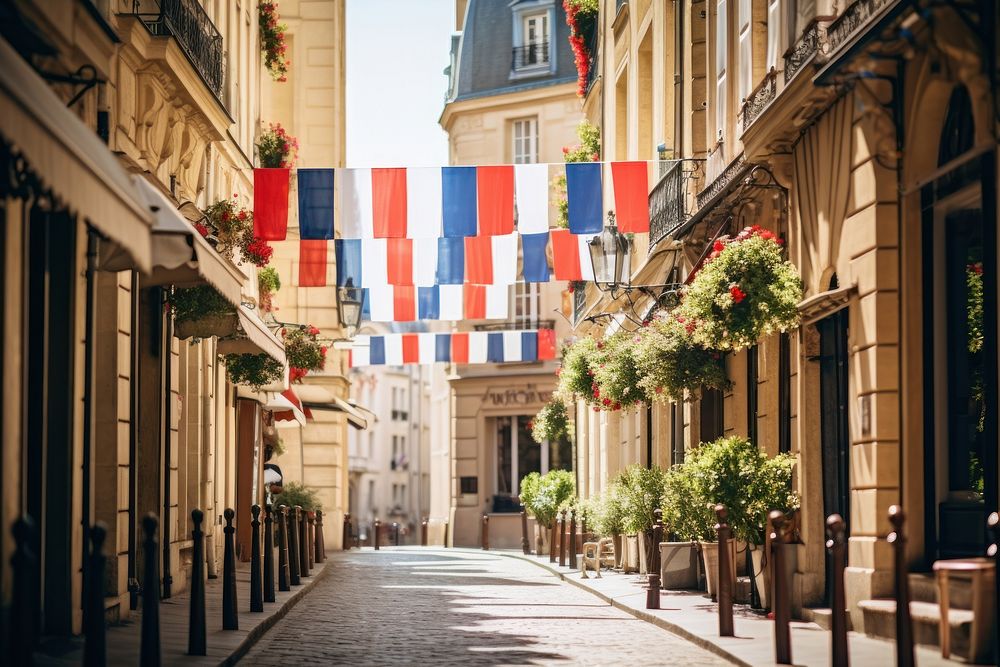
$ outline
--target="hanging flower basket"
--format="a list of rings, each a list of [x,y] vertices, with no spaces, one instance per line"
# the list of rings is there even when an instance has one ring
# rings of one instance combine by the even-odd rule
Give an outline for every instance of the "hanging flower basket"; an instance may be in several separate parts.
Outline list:
[[[701,388],[726,389],[731,385],[726,375],[723,356],[719,351],[708,349],[697,343],[685,328],[684,323],[671,314],[664,314],[653,319],[636,345],[635,358],[640,377],[639,385],[649,400],[660,402],[688,400],[695,397]]]
[[[567,406],[560,398],[553,398],[543,407],[531,421],[530,426],[533,439],[540,444],[546,440],[550,442],[572,438],[572,422],[570,422]]]
[[[284,366],[279,362],[267,354],[226,354],[223,358],[227,371],[228,380],[233,384],[250,386],[254,391],[259,391],[262,387],[282,380],[284,373]]]
[[[564,349],[561,368],[556,372],[559,377],[558,394],[569,403],[579,397],[591,401],[594,379],[594,369],[599,359],[603,354],[603,346],[592,338],[586,337],[576,341]]]
[[[642,330],[635,332],[619,331],[606,339],[603,344],[603,355],[594,369],[594,383],[592,391],[592,400],[602,409],[615,411],[633,406],[646,400],[646,396],[640,385],[641,376],[635,353],[643,337]]]
[[[275,81],[285,82],[290,61],[284,58],[288,47],[285,41],[285,33],[287,26],[278,22],[277,3],[272,0],[261,0],[258,4],[258,19],[262,53],[265,67]]]
[[[184,339],[195,337],[202,338],[227,336],[235,332],[238,322],[238,317],[234,306],[212,287],[206,285],[188,288],[176,288],[169,298],[169,307],[174,316],[174,334],[177,338]]]
[[[591,58],[589,44],[594,33],[597,29],[597,22],[599,14],[599,0],[564,0],[563,5],[566,15],[566,21],[571,30],[569,38],[578,74],[578,95],[582,97],[586,96]]]
[[[205,222],[196,226],[201,233],[208,238],[215,241],[215,248],[222,255],[229,256],[233,250],[241,246],[243,237],[253,226],[253,212],[237,205],[235,198],[216,201],[205,210]]]
[[[320,371],[325,367],[326,357],[326,349],[316,340],[321,330],[310,325],[304,328],[282,329],[285,347],[285,352],[290,368],[307,371]]]
[[[783,257],[781,242],[774,234],[755,225],[747,228],[734,238],[721,238],[716,241],[711,254],[684,293],[677,313],[696,342],[706,347],[721,350],[738,350],[754,345],[764,336],[796,327],[799,322],[798,304],[802,298],[802,282],[794,265]]]
[[[279,274],[274,268],[264,268],[258,272],[258,305],[263,312],[271,312],[275,309],[272,302],[274,296],[281,286]]]
[[[241,258],[244,263],[249,263],[262,268],[269,264],[273,251],[273,247],[269,245],[266,241],[256,236],[252,226],[244,232],[240,245]]]

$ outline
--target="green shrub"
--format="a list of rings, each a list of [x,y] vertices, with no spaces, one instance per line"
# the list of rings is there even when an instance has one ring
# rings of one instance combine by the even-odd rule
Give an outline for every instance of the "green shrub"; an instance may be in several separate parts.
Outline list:
[[[235,306],[223,297],[220,293],[210,286],[205,285],[188,288],[176,288],[169,298],[169,304],[177,321],[184,321],[198,319],[209,316],[235,313]]]
[[[521,500],[538,523],[547,527],[551,526],[559,511],[569,506],[574,496],[575,490],[575,480],[572,472],[563,470],[552,470],[543,476],[533,473],[526,476],[520,484]]]
[[[663,520],[669,530],[675,534],[681,541],[706,541],[715,539],[714,526],[716,522],[713,511],[709,508],[707,502],[700,494],[691,467],[679,463],[667,471],[664,494],[662,504]]]
[[[623,508],[623,522],[625,531],[629,533],[645,532],[652,529],[654,520],[653,511],[659,508],[664,494],[664,487],[666,476],[663,470],[655,466],[647,468],[637,463],[624,469],[613,481],[613,495],[617,496]]]
[[[610,536],[622,534],[625,530],[625,508],[615,488],[613,486],[596,498],[595,514],[593,522],[593,531],[602,536]]]
[[[283,489],[282,493],[276,496],[273,501],[273,506],[277,507],[281,505],[285,505],[291,508],[297,505],[306,510],[321,510],[322,506],[318,500],[318,491],[312,488],[297,482],[290,482],[283,485]]]

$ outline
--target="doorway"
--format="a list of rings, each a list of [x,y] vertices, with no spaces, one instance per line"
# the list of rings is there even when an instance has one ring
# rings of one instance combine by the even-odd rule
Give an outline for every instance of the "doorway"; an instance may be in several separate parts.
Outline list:
[[[850,437],[848,415],[848,333],[849,329],[848,310],[844,308],[820,320],[817,324],[820,336],[820,391],[821,449],[824,517],[836,513],[841,515],[849,529],[850,525]],[[828,603],[832,600],[832,591],[833,578],[830,570],[831,564],[827,558],[826,569],[826,599]]]

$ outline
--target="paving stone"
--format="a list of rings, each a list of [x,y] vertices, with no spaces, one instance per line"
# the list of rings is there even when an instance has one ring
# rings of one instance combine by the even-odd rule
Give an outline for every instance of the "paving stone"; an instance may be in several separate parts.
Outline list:
[[[248,665],[284,667],[302,664],[390,665],[411,664],[436,665],[652,665],[683,664],[693,667],[727,664],[723,659],[669,632],[631,616],[530,563],[497,555],[435,550],[385,550],[341,553],[329,563],[327,575],[291,611],[262,637],[241,662]]]

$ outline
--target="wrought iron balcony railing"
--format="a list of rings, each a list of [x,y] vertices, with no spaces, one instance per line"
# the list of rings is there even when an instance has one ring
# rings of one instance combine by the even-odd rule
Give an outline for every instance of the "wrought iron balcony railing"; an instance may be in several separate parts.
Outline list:
[[[808,25],[799,38],[784,55],[784,83],[789,83],[802,68],[806,64],[812,61],[820,50],[821,36],[818,17]]]
[[[827,55],[832,56],[857,33],[865,26],[874,21],[888,6],[896,4],[899,0],[854,0],[829,26],[826,31],[827,41]]]
[[[197,0],[133,0],[133,15],[139,18],[148,31],[155,36],[174,37],[186,56],[212,93],[221,101],[223,97],[225,77],[225,62],[222,36]]]
[[[650,235],[649,239],[650,251],[654,245],[678,229],[690,216],[690,202],[693,193],[692,184],[695,179],[696,173],[700,171],[701,161],[692,159],[680,159],[682,160],[662,161],[660,165],[660,178],[649,195]]]
[[[546,65],[550,64],[549,45],[548,41],[537,43],[512,48],[512,70],[518,70],[527,69]]]
[[[746,131],[763,111],[775,98],[777,94],[777,71],[772,67],[761,83],[750,94],[744,102],[740,112],[742,130]]]
[[[587,300],[586,287],[586,283],[581,282],[573,285],[573,317],[572,322],[575,328],[582,321],[586,308]]]
[[[588,67],[585,90],[585,95],[589,93],[596,80],[599,75],[600,55],[599,51],[600,47],[599,32],[595,24],[590,36],[587,40],[587,47],[589,56]]]

